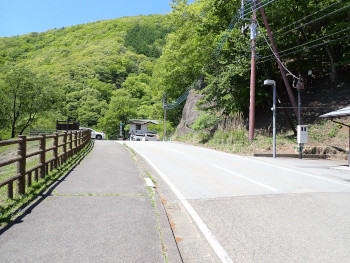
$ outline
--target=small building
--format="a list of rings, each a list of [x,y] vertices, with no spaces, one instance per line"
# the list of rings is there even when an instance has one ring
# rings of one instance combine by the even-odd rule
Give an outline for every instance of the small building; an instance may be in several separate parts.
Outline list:
[[[350,125],[339,120],[336,119],[347,117],[350,117],[350,106],[348,107],[347,107],[337,110],[324,114],[318,117],[324,118],[328,118],[335,123],[345,126],[349,128],[349,152],[348,150],[349,158],[348,156],[349,164],[349,169],[350,167]]]
[[[155,120],[137,119],[130,119],[128,123],[130,127],[129,130],[129,135],[141,134],[150,133],[156,133],[156,131],[154,130],[150,130],[148,129],[148,125],[156,125],[160,123],[159,121]]]

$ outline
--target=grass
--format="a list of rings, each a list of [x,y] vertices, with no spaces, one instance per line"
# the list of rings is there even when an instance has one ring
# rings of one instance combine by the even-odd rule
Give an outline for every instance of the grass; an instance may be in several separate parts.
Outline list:
[[[218,130],[214,133],[205,132],[191,133],[181,137],[177,136],[173,138],[174,140],[212,148],[219,150],[246,155],[247,155],[257,152],[265,152],[272,151],[272,133],[265,130],[256,130],[253,142],[249,143],[248,140],[248,130],[240,128],[242,129],[226,131]],[[328,120],[322,120],[309,126],[308,127],[308,142],[305,146],[308,148],[320,147],[318,148],[326,148],[330,146],[337,146],[344,149],[348,148],[348,128],[332,122]],[[295,146],[297,146],[297,139],[292,130],[287,130],[287,131],[277,133],[276,140],[277,151],[287,153],[296,153]],[[335,154],[340,152],[331,152]]]
[[[4,196],[3,191],[0,194],[1,199],[0,208],[0,225],[5,225],[12,221],[16,217],[21,214],[21,210],[32,201],[40,194],[44,192],[51,185],[64,175],[75,165],[83,158],[89,153],[92,148],[92,142],[76,155],[68,159],[66,163],[57,169],[54,170],[45,177],[37,182],[34,181],[31,187],[27,188],[26,192],[27,193],[23,195],[15,194],[13,199],[8,199],[7,196]],[[2,187],[2,190],[7,188],[6,187]]]
[[[169,262],[166,250],[166,246],[164,242],[162,230],[162,228],[160,224],[160,217],[159,219],[160,212],[159,212],[156,204],[155,193],[154,189],[151,187],[147,187],[149,194],[150,200],[154,209],[155,217],[156,215],[157,229],[158,231],[162,249],[165,262],[167,263]]]
[[[212,135],[208,133],[192,133],[185,136],[179,137],[174,138],[175,140],[183,142],[191,143],[196,145],[200,145],[216,149],[234,153],[247,154],[260,150],[267,151],[271,150],[272,146],[272,138],[263,132],[258,132],[255,134],[255,138],[252,143],[248,143],[248,131],[244,130],[235,130],[233,131],[217,131]],[[277,137],[277,146],[282,147],[293,144],[293,138],[290,134],[286,133],[287,134],[279,134]]]
[[[0,159],[7,160],[17,156],[17,148],[18,148],[17,144],[13,144],[15,145],[11,145],[0,147]],[[17,175],[17,163],[14,163],[0,168],[0,181],[2,181],[13,176]],[[26,167],[26,171],[33,167],[39,164],[39,155],[27,158]],[[27,154],[39,150],[39,141],[27,141]],[[0,187],[0,205],[2,205],[4,197],[6,199],[7,191],[6,187]],[[53,146],[53,139],[46,139],[46,148],[49,148]],[[46,153],[46,160],[53,158],[53,153],[54,152],[50,151]],[[63,153],[63,149],[61,146],[58,150],[58,154]],[[61,144],[64,138],[60,137],[58,143]],[[14,191],[17,192],[17,184],[14,184]]]

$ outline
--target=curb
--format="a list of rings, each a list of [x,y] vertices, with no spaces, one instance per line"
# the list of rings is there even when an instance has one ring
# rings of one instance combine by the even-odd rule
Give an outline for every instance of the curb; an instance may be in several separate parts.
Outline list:
[[[303,158],[323,159],[331,159],[332,156],[330,155],[312,154],[303,154]],[[299,158],[299,154],[276,154],[276,157],[293,158]],[[253,156],[256,157],[273,157],[273,154],[271,153],[254,153]]]

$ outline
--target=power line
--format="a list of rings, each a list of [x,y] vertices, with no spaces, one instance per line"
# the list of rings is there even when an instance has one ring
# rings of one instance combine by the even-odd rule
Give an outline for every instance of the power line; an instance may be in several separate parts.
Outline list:
[[[215,58],[217,58],[220,54],[225,43],[234,28],[235,28],[236,24],[240,21],[240,17],[237,13],[231,21],[227,29],[226,28],[226,32],[218,46],[216,48],[212,53]]]
[[[311,49],[321,46],[326,45],[330,43],[344,39],[346,39],[350,38],[350,36],[346,36],[336,39],[332,40],[322,43],[317,44],[312,46],[302,48],[302,49],[292,52],[282,55],[279,57],[283,57],[293,54],[303,51],[308,50],[306,49]],[[259,62],[260,63],[258,64],[267,62],[273,59],[272,57],[271,59],[269,59]]]
[[[317,41],[319,41],[321,40],[337,34],[341,33],[345,31],[350,30],[350,26],[349,28],[344,29],[333,33],[322,37],[318,39],[310,41],[306,43],[296,46],[293,47],[282,51],[279,51],[279,54],[285,53],[286,52],[297,48],[300,47],[307,45],[308,45]],[[268,58],[273,57],[273,55],[270,55],[260,58],[262,60]]]
[[[276,32],[279,32],[286,28],[287,28],[304,20],[310,17],[327,9],[333,6],[334,5],[341,3],[341,1],[337,1],[339,2],[334,2],[334,3],[323,8],[303,18],[290,24],[283,27],[277,30]]]
[[[212,54],[216,60],[220,54],[222,50],[224,45],[226,42],[232,31],[243,16],[247,15],[253,12],[253,11],[246,13],[244,13],[244,9],[242,13],[240,13],[238,9],[236,16],[234,16],[229,25],[225,33],[217,47],[214,50]],[[190,85],[182,95],[173,102],[171,103],[167,103],[163,105],[163,109],[173,109],[180,105],[184,100],[186,100],[189,93],[191,89],[195,86],[198,81],[200,77]],[[275,1],[276,0],[262,0],[259,7],[254,9],[258,10],[264,6],[265,6]],[[255,0],[253,2],[254,6],[256,6],[256,4]],[[263,3],[266,2],[268,3]]]
[[[349,7],[350,7],[350,4],[348,4],[348,5],[336,10],[325,15],[321,17],[315,19],[309,22],[302,25],[296,27],[283,33],[279,35],[276,36],[280,37],[289,33],[290,32],[294,31],[301,28],[309,25],[313,23],[321,20],[327,17],[343,10]]]
[[[254,9],[256,10],[256,11],[269,4],[275,1],[276,0],[271,0],[268,2],[264,4],[264,2],[269,1],[267,0],[263,0],[260,2],[260,6]],[[247,13],[244,13],[244,16],[248,15],[254,12],[252,11],[251,11]]]
[[[263,36],[265,41],[273,54],[280,63],[285,70],[293,76],[293,78],[298,79],[289,69],[285,66],[275,53],[269,43],[264,33],[262,33]],[[259,28],[260,28],[259,22],[258,24]]]

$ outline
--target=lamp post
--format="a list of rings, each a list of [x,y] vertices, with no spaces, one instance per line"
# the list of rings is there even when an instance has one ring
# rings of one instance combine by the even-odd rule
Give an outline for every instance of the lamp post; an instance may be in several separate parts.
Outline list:
[[[273,106],[271,110],[273,111],[273,158],[276,158],[276,82],[273,80],[265,80],[264,83],[264,85],[269,85],[273,86]]]
[[[299,75],[298,81],[295,87],[297,89],[298,93],[298,126],[302,125],[301,124],[301,92],[304,88],[304,83],[302,77],[301,79],[301,75]],[[302,159],[302,155],[303,145],[304,145],[303,143],[299,143],[299,159]],[[299,127],[298,132],[300,132],[300,128]]]
[[[164,126],[163,137],[163,141],[166,141],[166,119],[167,103],[167,95],[165,95],[167,94],[163,95],[163,101],[164,117]]]

